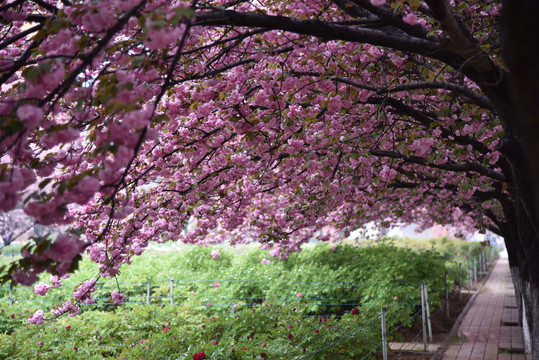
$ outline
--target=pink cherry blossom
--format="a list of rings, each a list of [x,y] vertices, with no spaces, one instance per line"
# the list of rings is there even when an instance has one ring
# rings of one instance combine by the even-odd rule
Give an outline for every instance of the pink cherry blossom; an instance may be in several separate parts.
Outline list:
[[[33,314],[28,320],[31,323],[36,325],[40,325],[43,324],[44,320],[44,311],[42,310],[36,310]]]
[[[44,116],[43,110],[39,107],[29,104],[25,104],[20,106],[17,110],[17,115],[20,120],[24,122],[27,127],[31,129],[35,128],[40,123]]]
[[[125,302],[125,297],[124,293],[118,293],[117,289],[116,291],[115,289],[113,292],[112,290],[111,296],[114,303],[115,304],[120,304],[124,302]]]
[[[536,183],[530,163],[511,160],[528,158],[525,134],[518,105],[508,94],[518,90],[515,70],[500,50],[499,16],[502,6],[497,2],[476,2],[462,9],[454,2],[447,2],[442,15],[433,9],[416,9],[414,4],[397,4],[382,0],[353,2],[353,7],[326,6],[321,13],[318,1],[264,2],[262,8],[250,1],[223,8],[227,1],[205,2],[82,0],[71,5],[64,1],[5,2],[1,16],[5,24],[0,49],[2,135],[0,139],[0,210],[7,216],[18,211],[28,216],[29,222],[66,230],[40,254],[27,253],[9,275],[20,284],[33,285],[45,270],[55,275],[48,288],[60,287],[60,279],[86,249],[90,260],[98,264],[100,276],[113,277],[154,242],[174,241],[203,245],[260,243],[272,258],[285,259],[315,237],[335,243],[371,223],[416,224],[422,229],[438,224],[452,226],[457,234],[486,229],[510,235],[499,226],[511,228],[536,222],[525,214],[539,213],[530,200],[531,211],[519,212],[504,204],[521,203],[521,183]],[[93,302],[90,284],[84,283],[73,292],[80,302]],[[441,15],[459,18],[459,28],[432,26]],[[51,312],[74,315],[81,309],[66,300]],[[509,158],[506,143],[514,134],[523,147]],[[352,19],[383,20],[383,27],[359,26]],[[461,46],[442,46],[443,38],[469,41]],[[458,33],[474,35],[477,43]],[[527,243],[513,238],[512,244]],[[36,286],[43,294],[45,285]]]
[[[48,291],[51,287],[48,285],[42,282],[40,282],[40,283],[34,286],[34,292],[39,295],[44,296],[46,295]]]
[[[82,250],[83,243],[77,238],[66,234],[58,236],[55,241],[52,247],[44,254],[49,258],[56,261],[61,262],[68,262],[72,260],[75,255],[79,254]]]
[[[55,275],[51,275],[49,281],[53,284],[49,287],[52,288],[57,288],[61,286],[62,285],[61,281],[59,277]]]
[[[69,199],[74,202],[78,204],[82,205],[88,202],[101,187],[100,182],[98,179],[88,176],[83,177],[77,184],[69,193]]]
[[[13,280],[25,286],[30,286],[37,282],[39,278],[38,278],[37,274],[33,271],[25,272],[21,270],[18,270],[12,274],[12,276]]]
[[[403,16],[403,21],[408,24],[413,25],[419,24],[418,23],[418,19],[416,15],[412,13],[406,14],[408,15]]]

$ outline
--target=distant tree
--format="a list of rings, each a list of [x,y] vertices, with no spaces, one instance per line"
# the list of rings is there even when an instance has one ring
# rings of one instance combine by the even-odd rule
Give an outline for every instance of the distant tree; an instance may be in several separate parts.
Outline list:
[[[0,213],[0,235],[2,243],[0,243],[0,248],[6,247],[16,240],[19,239],[29,232],[34,226],[33,219],[29,217],[23,213],[22,209],[17,209],[19,210],[14,210],[8,213]]]

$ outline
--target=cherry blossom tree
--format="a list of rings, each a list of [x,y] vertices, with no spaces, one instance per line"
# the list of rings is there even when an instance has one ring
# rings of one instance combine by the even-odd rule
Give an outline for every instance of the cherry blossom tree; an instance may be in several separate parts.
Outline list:
[[[24,212],[41,225],[70,225],[71,230],[55,239],[41,238],[23,249],[23,260],[3,270],[2,280],[32,285],[40,272],[49,271],[55,276],[53,284],[74,269],[83,252],[100,265],[100,276],[116,276],[121,266],[142,253],[150,241],[180,241],[193,244],[260,242],[273,256],[284,258],[325,227],[337,230],[319,236],[322,241],[346,233],[373,221],[380,223],[454,224],[497,233],[505,239],[525,332],[527,350],[539,357],[538,213],[537,162],[531,161],[537,152],[536,85],[528,85],[528,79],[538,79],[534,56],[527,58],[527,44],[537,45],[526,1],[516,1],[503,10],[501,1],[389,0],[190,1],[136,0],[39,0],[31,1],[11,0],[0,5],[0,82],[1,86],[0,111],[0,210],[7,213],[22,203]],[[74,298],[53,310],[53,314],[80,312],[78,303],[90,301],[93,281],[89,280],[74,290]],[[517,31],[520,18],[531,27]],[[506,40],[506,57],[502,56],[502,34]],[[40,323],[44,314],[39,312],[32,321]],[[37,184],[37,190],[29,194],[25,190]]]

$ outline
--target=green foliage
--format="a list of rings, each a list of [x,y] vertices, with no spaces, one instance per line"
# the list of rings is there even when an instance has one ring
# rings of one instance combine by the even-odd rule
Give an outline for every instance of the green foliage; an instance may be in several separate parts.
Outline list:
[[[372,326],[362,328],[363,316],[347,314],[339,319],[335,317],[323,318],[301,316],[300,303],[297,308],[267,305],[243,310],[233,314],[202,315],[192,308],[184,306],[165,306],[122,307],[113,312],[91,311],[74,318],[65,317],[51,321],[39,326],[19,326],[16,332],[0,334],[0,357],[16,359],[46,359],[69,358],[100,359],[106,358],[139,359],[151,357],[159,359],[192,359],[193,354],[204,351],[208,359],[256,359],[264,352],[270,359],[282,358],[285,353],[287,358],[296,358],[314,352],[350,333],[354,335],[344,339],[313,358],[317,359],[356,358],[364,355],[378,343],[379,321],[373,321]],[[7,317],[2,313],[2,323]]]
[[[83,315],[73,318],[65,317],[47,322],[41,326],[27,326],[26,318],[36,308],[46,309],[46,304],[55,304],[71,297],[72,288],[84,280],[95,276],[96,265],[84,259],[79,269],[60,289],[52,289],[45,299],[23,287],[14,287],[14,298],[19,305],[7,308],[7,291],[0,292],[0,300],[6,310],[0,314],[0,357],[16,352],[20,358],[54,359],[59,357],[92,359],[113,358],[145,358],[149,356],[166,359],[191,359],[194,353],[204,351],[208,358],[244,359],[259,358],[262,351],[270,358],[299,358],[342,339],[312,358],[319,359],[338,359],[361,358],[380,341],[379,314],[381,307],[388,307],[386,321],[389,330],[405,322],[420,309],[419,283],[428,282],[431,307],[437,307],[444,292],[444,272],[448,272],[450,287],[458,281],[458,265],[465,258],[448,256],[446,250],[452,248],[462,251],[462,247],[450,247],[448,240],[440,240],[445,250],[412,250],[409,242],[405,247],[395,246],[395,242],[385,241],[370,247],[338,246],[334,252],[325,243],[312,246],[286,260],[271,259],[270,263],[262,264],[268,253],[255,248],[239,255],[225,249],[217,259],[211,257],[212,248],[191,248],[178,252],[155,253],[149,256],[136,258],[118,277],[119,289],[128,296],[126,305],[111,305],[110,293],[118,286],[113,279],[101,279],[94,294],[97,302],[109,304],[97,306],[83,306]],[[148,282],[151,288],[151,306],[133,306],[134,302],[145,303]],[[174,280],[174,306],[170,307],[170,278]],[[352,316],[353,308],[360,311]]]
[[[403,238],[389,238],[384,240],[398,247],[408,248],[416,251],[433,250],[447,257],[463,257],[467,255],[477,257],[484,249],[480,242],[470,241],[466,241],[459,239],[444,237],[439,238],[425,239]]]

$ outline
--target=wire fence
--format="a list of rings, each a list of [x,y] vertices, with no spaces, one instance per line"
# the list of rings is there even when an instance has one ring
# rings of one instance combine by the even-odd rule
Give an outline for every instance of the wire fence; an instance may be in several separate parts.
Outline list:
[[[305,359],[318,354],[330,348],[339,342],[343,341],[350,338],[366,327],[370,326],[378,319],[383,319],[380,334],[380,342],[368,350],[360,360],[364,360],[373,354],[377,354],[381,351],[383,360],[388,360],[388,355],[389,339],[396,335],[401,328],[409,326],[421,319],[422,327],[408,340],[401,345],[399,350],[394,352],[391,360],[397,359],[402,354],[410,350],[417,351],[418,339],[422,334],[423,338],[423,351],[428,352],[428,342],[432,343],[433,339],[431,325],[431,320],[439,316],[444,316],[449,319],[450,315],[450,309],[449,304],[458,297],[462,301],[462,290],[463,286],[461,265],[459,268],[459,278],[456,287],[457,291],[453,291],[451,296],[449,296],[449,287],[447,279],[447,270],[444,274],[445,301],[431,314],[429,310],[428,291],[427,284],[422,284],[421,289],[421,304],[413,303],[421,309],[410,315],[408,319],[399,323],[391,329],[385,329],[385,317],[391,316],[391,310],[397,308],[407,303],[412,303],[417,299],[413,298],[404,300],[387,308],[382,308],[380,314],[373,317],[360,327],[350,333],[310,354],[300,358],[300,360]],[[486,275],[496,259],[494,256],[487,257],[483,255],[477,259],[473,258],[466,262],[468,278],[470,282],[469,289],[477,282],[478,271]]]
[[[428,342],[432,343],[432,335],[431,320],[440,316],[450,317],[449,304],[458,297],[461,301],[465,283],[468,282],[468,289],[472,288],[479,275],[487,273],[495,257],[482,255],[480,257],[468,259],[464,267],[459,265],[458,280],[455,284],[455,291],[450,292],[447,270],[444,274],[444,294],[442,303],[434,312],[430,313],[428,284],[415,282],[402,282],[386,283],[363,281],[365,282],[308,282],[304,281],[289,283],[266,281],[227,279],[165,279],[149,282],[125,281],[114,284],[101,283],[97,287],[95,301],[90,307],[115,305],[105,293],[111,293],[106,289],[122,287],[127,294],[124,304],[130,305],[151,304],[172,305],[192,300],[195,296],[194,291],[191,297],[187,295],[194,288],[201,290],[214,288],[222,290],[227,288],[252,289],[271,286],[286,289],[282,292],[290,295],[269,297],[256,295],[250,296],[241,296],[209,294],[203,291],[196,299],[202,307],[221,307],[229,310],[233,313],[238,306],[258,306],[268,301],[284,305],[302,303],[319,307],[337,307],[345,310],[364,305],[370,299],[364,296],[346,297],[305,296],[299,292],[294,295],[297,288],[307,292],[311,289],[352,288],[360,289],[372,286],[391,288],[410,288],[418,291],[411,298],[401,299],[380,309],[380,313],[367,319],[357,328],[315,351],[300,358],[307,359],[324,352],[336,345],[353,338],[363,330],[373,326],[380,320],[380,341],[367,351],[361,360],[365,359],[374,354],[383,353],[383,360],[388,360],[389,340],[393,339],[402,328],[411,326],[421,321],[422,327],[400,349],[392,354],[392,360],[409,349],[417,349],[418,339],[422,334],[422,345],[426,353]],[[10,306],[15,302],[22,304],[38,304],[44,306],[53,306],[57,304],[46,304],[42,301],[29,298],[14,299],[11,286],[0,287],[0,302],[9,301]],[[391,328],[386,328],[386,320],[394,316],[400,316],[403,306],[410,310],[408,318],[398,322]],[[326,316],[328,315],[311,312],[303,316]],[[72,285],[69,281],[65,281],[64,286]],[[394,320],[389,322],[395,324]]]

